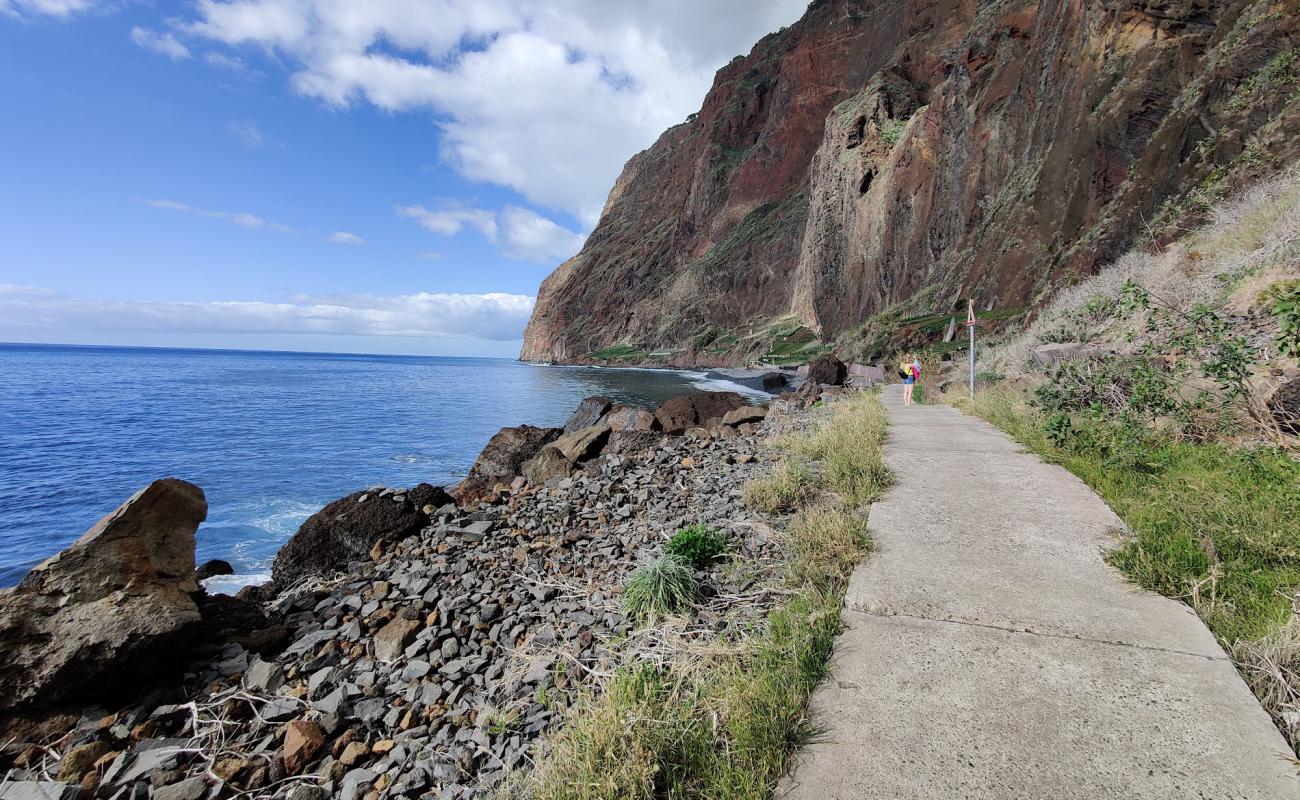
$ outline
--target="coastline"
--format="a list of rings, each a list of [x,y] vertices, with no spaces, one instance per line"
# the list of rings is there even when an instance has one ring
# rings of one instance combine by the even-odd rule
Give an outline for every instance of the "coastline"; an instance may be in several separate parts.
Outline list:
[[[733,390],[757,402],[767,396],[708,381],[699,371],[561,369],[539,370],[510,359],[460,359],[324,355],[143,348],[25,347],[0,349],[0,416],[14,415],[10,455],[0,473],[0,517],[6,524],[6,554],[0,561],[0,587],[15,585],[25,572],[60,549],[128,495],[158,475],[177,475],[204,487],[212,508],[198,535],[199,559],[224,558],[246,576],[265,572],[276,551],[308,516],[344,493],[366,485],[411,485],[423,480],[443,485],[462,478],[485,443],[502,426],[522,422],[542,426],[560,425],[582,396],[600,394],[653,407],[671,394],[704,389]]]
[[[674,531],[697,523],[726,529],[738,552],[759,572],[778,569],[779,557],[740,501],[740,486],[766,472],[775,455],[768,440],[822,390],[750,407],[735,393],[723,405],[737,412],[699,419],[704,404],[724,395],[685,395],[663,404],[671,433],[630,427],[610,432],[596,453],[541,481],[500,482],[476,501],[423,506],[425,524],[411,532],[379,539],[365,556],[340,565],[341,573],[315,575],[290,586],[245,588],[236,599],[209,595],[225,621],[192,649],[183,680],[113,718],[136,720],[126,727],[59,733],[60,741],[76,750],[94,744],[97,766],[74,775],[62,762],[53,774],[96,793],[148,779],[156,789],[194,787],[215,775],[232,786],[253,792],[301,792],[327,785],[344,798],[400,786],[407,793],[438,785],[479,797],[476,787],[494,785],[530,757],[528,748],[565,718],[562,709],[579,696],[583,670],[597,670],[608,661],[608,643],[628,634],[632,622],[620,608],[617,587],[633,568]],[[326,755],[317,746],[307,758],[286,738],[277,759],[260,757],[257,747],[272,724],[335,741]],[[707,571],[700,576],[712,594],[742,593],[755,579],[752,571]],[[599,421],[567,435],[606,430],[619,413],[648,427],[647,418],[661,419],[641,409],[604,404]],[[7,747],[3,756],[11,768],[29,772],[40,749]],[[225,741],[221,754],[193,744],[213,730],[233,731],[239,742]],[[399,506],[415,490],[377,490],[369,508]],[[232,701],[263,722],[224,722]],[[412,756],[427,753],[425,772],[410,771]],[[46,726],[61,715],[38,712],[29,722]],[[515,714],[504,727],[494,715]]]

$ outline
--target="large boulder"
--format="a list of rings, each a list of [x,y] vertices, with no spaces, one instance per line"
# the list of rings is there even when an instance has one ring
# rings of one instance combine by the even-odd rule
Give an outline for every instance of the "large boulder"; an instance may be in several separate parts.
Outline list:
[[[1269,397],[1268,406],[1270,412],[1281,430],[1286,433],[1294,435],[1300,435],[1300,378],[1292,378],[1279,386]]]
[[[576,469],[572,461],[568,459],[556,448],[548,446],[544,448],[535,456],[522,466],[523,477],[530,483],[536,486],[544,485],[552,479],[567,477],[573,473]]]
[[[788,385],[789,381],[789,377],[786,373],[775,371],[765,373],[760,377],[762,390],[771,393],[775,393]]]
[[[736,409],[726,414],[722,419],[722,424],[733,427],[748,423],[755,423],[760,422],[768,416],[768,408],[764,406],[747,406]]]
[[[605,422],[614,432],[637,431],[654,431],[660,428],[659,422],[654,413],[644,408],[624,405],[618,405],[613,407],[605,417]]]
[[[200,611],[191,595],[199,590],[195,580],[195,530],[206,517],[207,503],[200,487],[172,478],[155,481],[89,529],[75,544],[32,569],[15,588],[0,592],[0,648],[6,665],[0,672],[0,710],[46,706],[91,696],[100,703],[118,694],[127,694],[178,666],[200,622]]]
[[[359,491],[332,502],[306,520],[296,533],[278,552],[272,564],[272,582],[281,589],[288,588],[305,577],[326,574],[345,569],[350,562],[367,559],[373,547],[379,542],[398,540],[417,532],[429,524],[428,507],[437,508],[453,501],[443,489],[427,484],[421,484],[409,490],[373,489]]]
[[[590,396],[581,401],[563,428],[565,434],[583,430],[597,424],[614,405],[613,400],[600,396]]]
[[[558,428],[541,428],[528,425],[503,428],[492,438],[481,452],[466,478],[451,491],[458,505],[467,506],[493,495],[498,484],[508,486],[514,479],[522,474],[522,465],[537,454],[542,448],[563,434],[563,430]]]
[[[213,577],[230,575],[234,575],[234,567],[228,562],[221,559],[212,559],[199,566],[196,570],[196,580],[201,582]]]
[[[817,357],[809,363],[807,374],[808,381],[833,386],[843,385],[848,375],[848,368],[843,361],[832,354],[827,353]]]
[[[584,429],[565,434],[544,448],[557,450],[572,463],[577,463],[598,455],[601,449],[607,440],[611,430],[609,426],[604,424],[595,424]]]
[[[665,433],[679,435],[692,428],[706,428],[730,412],[748,404],[741,396],[732,392],[702,392],[673,397],[666,401],[656,410],[655,415]]]
[[[607,424],[599,423],[580,430],[565,434],[541,449],[537,455],[522,466],[522,473],[527,480],[535,485],[541,485],[552,479],[570,475],[579,464],[598,455],[610,437],[611,429]]]

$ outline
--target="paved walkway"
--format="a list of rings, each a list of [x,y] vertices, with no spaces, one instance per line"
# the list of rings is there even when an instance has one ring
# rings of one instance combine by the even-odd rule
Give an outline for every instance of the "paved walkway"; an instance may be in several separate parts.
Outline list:
[[[884,390],[892,421],[885,455],[898,483],[869,513],[876,551],[855,571],[846,601],[847,630],[838,641],[833,675],[813,697],[814,721],[824,730],[777,795],[787,800],[837,800],[927,798],[1172,798],[1300,798],[1300,784],[1286,744],[1205,626],[1186,606],[1130,585],[1101,559],[1121,523],[1100,499],[1065,469],[1045,464],[989,425],[944,406],[902,406],[900,386]]]

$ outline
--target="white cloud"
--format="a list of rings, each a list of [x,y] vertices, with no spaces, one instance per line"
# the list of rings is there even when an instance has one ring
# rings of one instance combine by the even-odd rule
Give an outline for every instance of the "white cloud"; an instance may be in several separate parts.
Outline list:
[[[534,204],[577,214],[586,226],[594,223],[610,186],[627,157],[649,145],[662,130],[696,110],[718,67],[764,34],[799,17],[807,0],[660,0],[654,3],[593,3],[588,0],[555,0],[544,5],[528,0],[373,0],[360,4],[330,0],[200,0],[194,17],[181,25],[188,34],[232,46],[250,46],[271,50],[293,66],[292,89],[340,109],[362,102],[390,111],[433,110],[442,122],[442,157],[464,176],[513,188]]]
[[[298,295],[281,302],[245,301],[194,302],[97,300],[72,297],[43,289],[0,284],[0,318],[10,328],[119,332],[134,332],[276,334],[321,334],[377,336],[466,337],[509,342],[520,338],[535,301],[531,296],[500,293],[472,294],[426,293],[389,296],[359,295],[322,296]]]
[[[499,246],[502,254],[511,259],[546,264],[553,264],[566,259],[576,253],[581,247],[585,237],[559,225],[553,221],[530,210],[511,205],[499,213],[455,204],[450,204],[440,209],[430,209],[420,205],[400,206],[395,209],[399,216],[416,220],[420,226],[433,233],[444,236],[454,236],[467,227],[475,229],[488,241]]]
[[[204,209],[168,199],[146,200],[147,205],[156,208],[172,210],[207,218],[230,222],[249,229],[258,230],[270,230],[285,234],[291,234],[295,233],[294,229],[286,225],[270,222],[256,215],[246,212],[233,212]]]
[[[216,51],[210,51],[203,54],[203,60],[208,64],[222,68],[243,77],[261,77],[262,73],[252,69],[240,58]]]
[[[565,260],[581,250],[585,237],[560,226],[554,222],[529,210],[517,207],[509,207],[502,213],[503,245],[503,254],[513,259],[551,264]]]
[[[233,120],[227,123],[227,129],[241,145],[250,150],[259,150],[266,144],[266,140],[257,123],[252,120]]]
[[[168,32],[157,32],[137,26],[132,28],[130,35],[131,40],[138,46],[166,56],[173,60],[181,60],[191,58],[191,53],[188,47],[176,38],[175,34]]]
[[[487,240],[495,242],[497,238],[497,229],[496,214],[488,210],[469,208],[455,204],[451,204],[442,209],[432,210],[420,205],[399,206],[395,209],[398,216],[416,220],[420,226],[433,233],[446,236],[456,235],[465,227],[476,228]]]
[[[332,234],[328,237],[328,241],[335,244],[348,245],[363,245],[367,243],[364,238],[352,233],[343,231],[339,231]]]
[[[66,18],[78,13],[89,10],[101,4],[98,0],[0,0],[0,12],[11,16],[38,15]]]

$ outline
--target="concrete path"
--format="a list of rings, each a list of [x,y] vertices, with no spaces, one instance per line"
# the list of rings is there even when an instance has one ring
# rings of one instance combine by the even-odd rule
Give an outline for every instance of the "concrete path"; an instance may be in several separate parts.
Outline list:
[[[897,484],[869,513],[876,551],[855,571],[846,601],[847,630],[837,642],[834,674],[813,697],[814,722],[824,730],[777,795],[788,800],[857,800],[861,798],[1054,798],[1300,798],[1300,783],[1286,744],[1206,627],[1186,606],[1130,585],[1101,559],[1122,523],[1098,497],[1065,469],[1045,464],[992,427],[946,406],[902,406],[900,386],[884,390],[892,424],[885,455]]]

